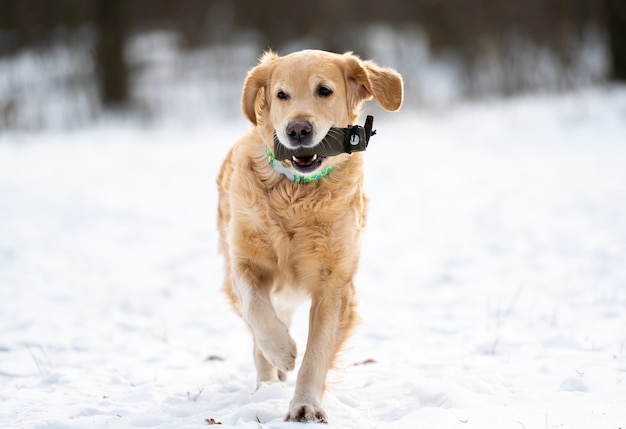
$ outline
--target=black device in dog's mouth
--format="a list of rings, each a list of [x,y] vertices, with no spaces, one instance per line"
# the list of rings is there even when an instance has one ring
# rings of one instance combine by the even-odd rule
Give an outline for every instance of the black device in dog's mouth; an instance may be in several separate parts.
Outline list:
[[[316,164],[321,161],[321,158],[338,155],[344,153],[350,154],[353,152],[365,151],[368,145],[370,137],[376,134],[376,130],[372,130],[373,122],[373,116],[367,115],[364,126],[355,125],[345,128],[331,127],[324,139],[316,145],[312,147],[303,147],[295,149],[286,148],[274,133],[274,158],[280,161],[285,160],[289,160],[297,164],[301,169],[309,166],[315,168]]]

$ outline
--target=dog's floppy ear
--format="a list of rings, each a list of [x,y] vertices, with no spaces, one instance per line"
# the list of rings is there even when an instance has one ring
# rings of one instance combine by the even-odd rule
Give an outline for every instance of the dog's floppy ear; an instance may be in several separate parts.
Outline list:
[[[371,61],[362,61],[350,53],[346,53],[345,57],[348,70],[348,79],[350,103],[352,108],[357,108],[360,103],[373,97],[378,102],[380,106],[389,111],[396,111],[400,109],[403,99],[403,83],[401,75],[394,70],[389,68],[382,68]]]
[[[270,64],[278,58],[276,54],[270,50],[264,53],[259,62],[259,64],[249,71],[244,84],[242,98],[242,110],[246,117],[255,125],[258,123],[257,118],[263,109],[266,103],[265,96],[265,87],[269,79]]]

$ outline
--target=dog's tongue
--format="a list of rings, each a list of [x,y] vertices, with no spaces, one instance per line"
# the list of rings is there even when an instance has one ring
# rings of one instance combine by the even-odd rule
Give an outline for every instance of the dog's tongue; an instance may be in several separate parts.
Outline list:
[[[298,157],[294,156],[292,157],[292,161],[301,166],[308,166],[314,163],[317,159],[317,155],[312,155],[314,156],[306,157]]]

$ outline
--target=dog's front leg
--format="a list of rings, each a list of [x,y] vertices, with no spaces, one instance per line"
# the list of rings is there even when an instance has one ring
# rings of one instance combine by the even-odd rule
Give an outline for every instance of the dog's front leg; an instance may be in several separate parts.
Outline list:
[[[327,415],[322,407],[321,403],[325,388],[325,381],[327,373],[332,366],[336,355],[342,345],[347,338],[355,319],[354,309],[355,305],[353,286],[351,283],[341,288],[335,288],[329,285],[320,290],[312,298],[309,320],[309,329],[307,346],[301,368],[298,374],[294,396],[290,404],[290,409],[286,420],[305,422],[327,422]]]
[[[243,318],[251,329],[254,339],[254,355],[257,368],[257,383],[271,383],[278,380],[279,374],[276,370],[284,373],[294,370],[297,352],[295,343],[291,337],[287,326],[278,317],[270,298],[270,289],[273,282],[265,276],[256,273],[257,270],[242,265],[235,269],[234,282],[234,290],[238,298]]]

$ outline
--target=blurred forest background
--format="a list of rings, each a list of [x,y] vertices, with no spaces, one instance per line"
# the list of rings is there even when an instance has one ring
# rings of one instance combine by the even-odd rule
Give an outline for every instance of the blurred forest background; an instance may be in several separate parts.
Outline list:
[[[153,123],[177,117],[190,122],[203,121],[208,113],[223,120],[239,116],[240,89],[247,70],[254,65],[263,50],[270,47],[282,54],[304,48],[317,48],[341,52],[349,50],[384,65],[397,68],[405,77],[407,106],[445,106],[458,100],[544,91],[563,92],[626,79],[626,0],[311,0],[304,2],[293,0],[55,0],[0,0],[0,128],[37,129],[64,129],[80,127],[110,115]]]

